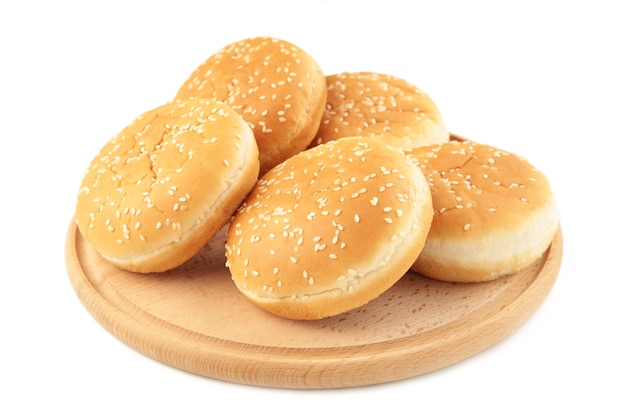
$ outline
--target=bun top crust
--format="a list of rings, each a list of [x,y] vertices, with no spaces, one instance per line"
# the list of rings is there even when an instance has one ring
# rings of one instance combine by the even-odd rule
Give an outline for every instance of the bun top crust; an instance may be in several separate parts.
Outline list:
[[[249,299],[277,314],[294,319],[313,319],[340,313],[364,304],[377,296],[392,285],[408,270],[423,246],[432,218],[432,204],[428,186],[423,175],[401,151],[378,140],[358,138],[343,138],[302,152],[272,169],[259,180],[234,217],[227,236],[227,261],[236,285]]]
[[[306,148],[315,135],[322,115],[327,94],[325,78],[321,68],[313,58],[300,48],[286,41],[268,37],[255,37],[229,44],[210,57],[196,69],[178,91],[176,98],[202,97],[223,101],[239,113],[254,131],[260,154],[261,174],[291,156]]]
[[[430,235],[454,239],[462,236],[464,240],[481,240],[489,233],[506,234],[524,225],[526,220],[540,212],[552,208],[554,204],[552,192],[546,176],[539,171],[525,159],[515,154],[490,146],[468,141],[452,141],[443,144],[428,146],[411,150],[407,154],[422,171],[429,182],[433,200],[434,215]]]
[[[179,254],[169,259],[166,252],[194,232],[206,221],[212,218],[225,224],[258,177],[258,150],[251,130],[239,115],[223,103],[206,100],[193,99],[172,102],[143,113],[106,143],[92,161],[85,173],[78,193],[75,219],[80,232],[98,252],[118,265],[135,262],[140,265],[143,258],[152,255],[163,258],[158,268],[166,269],[183,263],[186,259]],[[240,177],[248,170],[254,171],[251,183],[239,196],[231,190],[241,183]],[[224,208],[230,198],[237,199],[231,213],[222,213],[215,208]],[[207,242],[201,242],[196,245],[197,249]]]
[[[444,126],[441,113],[431,98],[418,88],[403,79],[389,75],[370,72],[343,72],[326,77],[328,92],[327,102],[320,126],[312,145],[320,144],[343,137],[353,136],[374,137],[381,138],[393,146],[406,150],[419,146],[447,142],[450,135]]]

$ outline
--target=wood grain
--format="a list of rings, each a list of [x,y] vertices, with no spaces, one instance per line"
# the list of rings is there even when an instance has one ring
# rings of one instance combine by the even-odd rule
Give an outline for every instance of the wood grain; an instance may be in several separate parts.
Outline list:
[[[439,282],[409,272],[392,288],[366,306],[331,318],[315,321],[295,321],[273,316],[249,302],[236,289],[225,266],[224,246],[225,229],[191,260],[175,270],[157,274],[135,274],[118,269],[102,259],[82,237],[72,221],[68,229],[65,252],[68,275],[76,293],[88,312],[108,331],[132,348],[161,362],[188,372],[226,381],[259,386],[308,389],[363,386],[414,377],[456,363],[489,347],[509,335],[533,314],[551,290],[559,271],[562,255],[562,235],[560,230],[550,247],[539,260],[521,273],[486,283],[464,284]]]

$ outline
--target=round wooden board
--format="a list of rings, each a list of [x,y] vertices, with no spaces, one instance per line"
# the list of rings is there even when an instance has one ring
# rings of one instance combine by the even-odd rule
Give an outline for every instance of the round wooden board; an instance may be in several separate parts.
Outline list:
[[[240,294],[231,280],[224,256],[225,229],[191,260],[175,270],[157,274],[134,274],[116,268],[101,258],[82,237],[72,221],[66,239],[66,265],[73,288],[86,309],[103,327],[132,348],[161,362],[189,372],[225,381],[271,387],[294,388],[319,388],[350,387],[380,383],[412,377],[458,362],[487,348],[513,332],[536,310],[552,288],[559,270],[562,256],[562,237],[560,229],[551,246],[541,258],[521,273],[486,283],[472,284],[445,283],[425,278],[409,271],[393,288],[365,306],[335,317],[314,321],[297,321],[280,318],[258,308]]]

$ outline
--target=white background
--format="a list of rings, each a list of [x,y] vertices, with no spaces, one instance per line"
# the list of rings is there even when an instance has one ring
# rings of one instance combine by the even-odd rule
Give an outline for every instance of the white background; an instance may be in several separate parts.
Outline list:
[[[215,2],[3,2],[0,8],[0,213],[2,242],[0,293],[0,349],[1,415],[73,414],[96,415],[291,415],[378,414],[449,415],[586,415],[609,416],[626,414],[624,402],[626,287],[623,198],[626,78],[626,16],[618,1],[358,1]],[[77,188],[88,163],[105,141],[136,116],[171,99],[180,85],[197,65],[227,43],[258,35],[271,35],[291,41],[311,54],[328,74],[343,71],[377,71],[405,78],[428,93],[440,107],[449,131],[523,155],[548,175],[560,206],[565,245],[563,264],[555,286],[537,313],[509,338],[474,357],[431,374],[378,386],[340,390],[302,391],[250,387],[194,376],[161,364],[130,349],[98,325],[80,303],[69,282],[64,263],[65,234],[72,215]]]

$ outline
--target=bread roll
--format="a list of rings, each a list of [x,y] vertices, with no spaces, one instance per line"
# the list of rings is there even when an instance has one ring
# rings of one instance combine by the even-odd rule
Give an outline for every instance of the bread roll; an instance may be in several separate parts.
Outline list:
[[[344,72],[326,77],[328,92],[327,102],[319,129],[312,144],[313,146],[343,137],[352,136],[377,137],[396,147],[407,150],[419,146],[448,142],[449,134],[444,125],[440,111],[431,98],[421,90],[403,79],[389,75],[370,72]]]
[[[202,97],[223,101],[237,111],[249,124],[254,131],[260,154],[261,174],[293,155],[305,149],[314,137],[320,122],[327,94],[325,79],[320,67],[314,59],[299,47],[283,40],[267,37],[255,37],[229,44],[210,57],[196,69],[179,89],[176,98]]]
[[[421,274],[438,280],[461,282],[476,282],[487,281],[520,271],[539,258],[551,243],[559,226],[559,219],[556,204],[547,178],[526,160],[512,153],[490,146],[468,141],[452,141],[447,143],[414,149],[408,153],[427,178],[430,186],[433,200],[434,218],[426,243],[412,269]]]
[[[121,268],[135,272],[159,272],[176,267],[191,257],[225,225],[257,180],[259,171],[258,150],[251,129],[237,113],[222,103],[207,100],[191,99],[166,104],[141,115],[105,144],[99,153],[92,161],[82,181],[78,195],[75,216],[78,228],[83,236],[105,259]]]
[[[432,219],[432,200],[426,180],[419,170],[401,151],[375,139],[344,138],[303,151],[275,167],[262,177],[239,209],[229,227],[226,245],[227,263],[237,288],[254,303],[272,313],[286,318],[309,320],[336,315],[365,304],[389,288],[407,272],[422,248]]]

